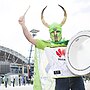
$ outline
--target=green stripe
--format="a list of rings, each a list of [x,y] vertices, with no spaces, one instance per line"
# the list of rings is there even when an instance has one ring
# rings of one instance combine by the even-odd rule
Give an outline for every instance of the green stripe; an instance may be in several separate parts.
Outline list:
[[[38,62],[36,49],[35,47],[35,53],[34,66],[34,83],[33,90],[42,90],[40,78],[38,67]]]

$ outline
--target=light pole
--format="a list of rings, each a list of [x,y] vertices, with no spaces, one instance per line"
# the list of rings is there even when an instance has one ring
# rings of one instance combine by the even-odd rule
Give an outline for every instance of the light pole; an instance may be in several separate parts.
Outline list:
[[[29,56],[29,62],[28,60],[29,70],[29,79],[31,77],[30,72],[31,66],[30,62],[31,60],[31,56],[32,52],[33,44],[31,44]],[[39,30],[33,29],[29,32],[31,32],[33,37],[35,37],[37,33],[38,31],[39,33]]]
[[[29,32],[31,32],[33,37],[35,37],[37,33],[38,31],[39,33],[39,30],[33,29]],[[30,62],[32,50],[33,44],[31,44],[29,57],[29,61],[28,63],[30,66]]]

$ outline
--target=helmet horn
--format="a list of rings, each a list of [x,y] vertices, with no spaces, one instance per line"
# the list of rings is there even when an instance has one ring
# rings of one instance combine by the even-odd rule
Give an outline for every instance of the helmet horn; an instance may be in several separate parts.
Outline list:
[[[67,17],[67,15],[66,11],[62,6],[58,4],[58,6],[62,8],[64,12],[64,17],[61,23],[60,24],[62,27],[66,21]],[[43,14],[45,9],[48,7],[46,6],[42,11],[41,16],[41,20],[44,25],[45,25],[48,29],[50,25],[49,24],[45,22]]]
[[[67,15],[66,11],[62,6],[58,4],[58,6],[59,6],[63,9],[64,13],[64,17],[61,23],[60,24],[62,27],[66,21],[67,17]]]

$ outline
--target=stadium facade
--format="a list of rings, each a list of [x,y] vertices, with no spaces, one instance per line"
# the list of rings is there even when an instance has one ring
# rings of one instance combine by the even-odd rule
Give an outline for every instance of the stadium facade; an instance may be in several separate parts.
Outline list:
[[[22,69],[26,67],[27,69],[28,65],[28,59],[24,57],[24,56],[17,52],[11,49],[7,48],[3,46],[0,46],[0,75],[3,74],[11,73],[15,73],[16,71],[16,73],[20,72],[20,69],[23,74],[24,70],[25,69]],[[18,72],[18,70],[19,70],[19,71]]]

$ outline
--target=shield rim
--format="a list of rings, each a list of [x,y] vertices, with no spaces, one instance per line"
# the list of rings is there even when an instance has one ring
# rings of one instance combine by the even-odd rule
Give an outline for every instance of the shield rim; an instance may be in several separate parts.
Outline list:
[[[85,75],[90,73],[90,65],[88,68],[81,70],[77,70],[77,69],[72,67],[70,63],[69,56],[69,52],[71,44],[73,44],[73,41],[77,39],[79,37],[85,36],[85,35],[89,37],[90,37],[90,30],[84,30],[86,31],[81,31],[79,32],[71,38],[67,46],[66,51],[66,56],[65,54],[67,66],[71,72],[77,75]]]

